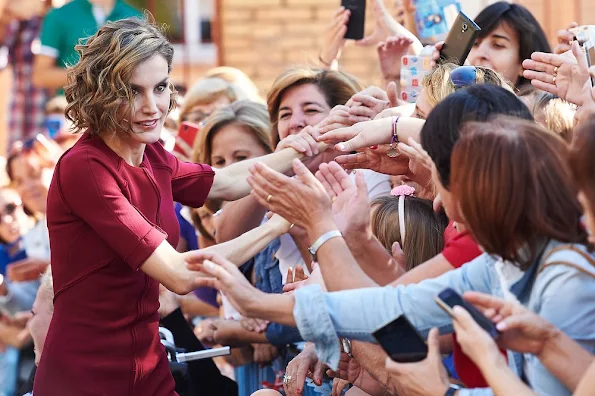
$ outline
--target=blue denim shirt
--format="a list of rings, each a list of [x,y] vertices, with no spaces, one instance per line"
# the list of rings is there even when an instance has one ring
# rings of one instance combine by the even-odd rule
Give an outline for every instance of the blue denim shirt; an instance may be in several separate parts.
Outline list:
[[[315,342],[318,358],[336,369],[340,355],[339,336],[370,342],[375,342],[371,335],[373,331],[402,314],[406,316],[418,330],[426,335],[432,327],[438,327],[441,333],[452,333],[452,320],[433,300],[447,286],[462,294],[466,291],[477,291],[502,297],[503,293],[495,267],[498,258],[483,254],[474,260],[437,278],[406,286],[360,289],[329,293],[323,293],[317,285],[298,289],[295,294],[294,316],[301,334],[305,340]],[[537,260],[509,290],[522,304],[560,329],[590,352],[595,353],[595,268],[580,254],[568,249],[556,252],[548,256],[547,252],[561,244],[552,240],[547,246],[543,258],[547,258],[547,263],[557,263],[542,269],[543,260]],[[509,366],[521,378],[525,378],[538,395],[571,395],[570,391],[547,370],[535,356],[508,351]],[[459,395],[492,395],[491,388],[459,390]],[[585,246],[575,245],[579,250],[586,252]],[[561,260],[572,265],[561,264]]]
[[[279,294],[283,292],[282,275],[279,268],[279,260],[274,256],[280,247],[280,239],[278,238],[273,241],[262,251],[255,256],[253,260],[254,265],[255,287],[260,290],[267,293],[275,293]],[[266,334],[267,339],[272,345],[279,346],[284,346],[302,340],[298,329],[292,327],[284,326],[276,323],[272,323],[267,327]]]

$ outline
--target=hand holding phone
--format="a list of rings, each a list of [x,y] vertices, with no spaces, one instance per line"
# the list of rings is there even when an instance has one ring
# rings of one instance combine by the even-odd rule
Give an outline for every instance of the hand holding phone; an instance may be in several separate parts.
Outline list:
[[[459,14],[452,26],[441,50],[440,56],[443,63],[448,62],[460,65],[464,65],[468,55],[481,29],[476,23],[462,12],[459,12]]]
[[[424,360],[427,356],[428,352],[428,348],[424,339],[417,331],[405,316],[401,315],[391,322],[375,331],[372,335],[378,342],[393,361],[406,363],[413,362],[418,362]]]
[[[192,149],[195,140],[200,130],[200,126],[196,124],[189,122],[182,122],[179,128],[177,137],[176,138],[176,143],[173,150],[178,153],[181,154],[187,158],[190,158],[192,153]]]
[[[447,288],[440,293],[435,299],[436,302],[449,316],[454,317],[452,307],[459,306],[467,310],[473,319],[494,339],[498,337],[500,333],[497,329],[495,324],[474,306],[463,299],[457,292],[450,288]]]
[[[366,0],[342,0],[340,4],[351,12],[347,26],[347,30],[344,37],[345,39],[360,40],[364,38],[366,4]]]

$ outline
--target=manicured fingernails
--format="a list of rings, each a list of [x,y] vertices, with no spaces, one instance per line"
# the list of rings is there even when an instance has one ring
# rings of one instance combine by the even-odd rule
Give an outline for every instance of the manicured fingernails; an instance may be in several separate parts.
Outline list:
[[[372,150],[377,150],[379,146],[378,145],[375,145],[368,147]]]

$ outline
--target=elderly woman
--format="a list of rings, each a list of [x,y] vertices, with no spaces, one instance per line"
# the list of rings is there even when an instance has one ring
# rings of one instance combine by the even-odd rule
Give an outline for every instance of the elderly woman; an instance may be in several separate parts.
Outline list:
[[[209,166],[181,162],[167,152],[158,141],[165,118],[176,102],[169,78],[173,56],[173,48],[160,31],[145,20],[132,18],[106,24],[93,36],[77,47],[81,60],[69,72],[69,82],[65,90],[68,101],[67,116],[83,137],[57,163],[48,197],[47,216],[50,235],[54,289],[54,312],[39,365],[34,390],[35,395],[95,394],[174,395],[174,382],[168,368],[168,362],[157,332],[159,283],[178,294],[185,294],[197,287],[199,274],[188,270],[185,264],[193,261],[197,252],[178,253],[172,246],[177,246],[179,228],[174,211],[174,201],[193,207],[200,207],[206,199],[234,200],[249,194],[250,188],[246,181],[248,169],[256,160],[246,161],[216,171]],[[277,220],[244,245],[233,242],[215,247],[235,262],[244,262],[266,246],[268,242],[290,227]],[[288,149],[259,159],[282,173],[289,170],[293,159],[301,157],[294,149]]]

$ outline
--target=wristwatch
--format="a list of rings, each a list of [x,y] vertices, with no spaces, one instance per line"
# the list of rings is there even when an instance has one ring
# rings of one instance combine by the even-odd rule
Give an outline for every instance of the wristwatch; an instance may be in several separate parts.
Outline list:
[[[454,396],[458,390],[463,389],[464,387],[460,385],[451,383],[450,385],[449,383],[449,387],[445,394],[445,396]]]
[[[342,235],[340,231],[336,230],[332,230],[325,233],[318,238],[308,249],[312,257],[312,260],[317,262],[317,252],[322,245],[329,240],[336,237],[342,237]]]

